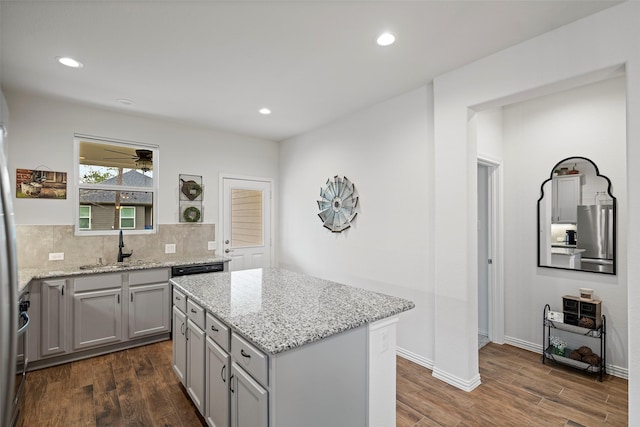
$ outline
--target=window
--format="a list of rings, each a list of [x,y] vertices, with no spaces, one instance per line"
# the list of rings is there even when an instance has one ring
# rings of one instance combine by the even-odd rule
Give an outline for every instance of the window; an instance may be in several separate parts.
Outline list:
[[[91,228],[91,206],[83,206],[81,205],[79,209],[79,228],[82,230],[90,230]]]
[[[135,215],[136,211],[136,207],[127,207],[123,206],[119,208],[120,216],[120,229],[135,229],[136,223],[136,217]]]
[[[76,221],[76,234],[111,234],[119,229],[136,230],[142,233],[155,232],[156,227],[154,223],[157,192],[157,184],[154,178],[154,170],[156,166],[158,150],[156,146],[85,137],[75,135],[76,158],[78,214]]]

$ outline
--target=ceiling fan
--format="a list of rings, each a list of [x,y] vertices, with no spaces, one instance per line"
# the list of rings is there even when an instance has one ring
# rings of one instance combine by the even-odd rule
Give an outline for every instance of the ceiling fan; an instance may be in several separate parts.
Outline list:
[[[110,160],[125,160],[130,159],[135,161],[136,167],[144,172],[146,172],[152,169],[153,161],[152,162],[153,154],[152,150],[142,149],[136,149],[135,151],[136,155],[128,158],[104,158]],[[132,154],[130,153],[107,149],[105,147],[105,151],[108,151],[129,156]]]

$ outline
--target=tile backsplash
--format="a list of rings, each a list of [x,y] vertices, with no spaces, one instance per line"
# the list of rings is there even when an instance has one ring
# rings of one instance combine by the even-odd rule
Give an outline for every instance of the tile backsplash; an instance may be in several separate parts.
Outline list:
[[[116,263],[118,251],[118,235],[100,236],[75,236],[73,225],[17,225],[16,230],[18,264],[20,268],[49,268],[54,269],[58,266],[93,264],[101,257],[103,263]],[[125,247],[124,252],[134,251],[129,260],[161,261],[176,258],[184,259],[185,257],[202,258],[215,256],[215,251],[207,249],[209,241],[215,241],[215,224],[160,224],[156,234],[130,234],[123,230]],[[64,253],[64,261],[49,261],[49,253]],[[165,244],[175,244],[177,250],[172,254],[165,254]]]

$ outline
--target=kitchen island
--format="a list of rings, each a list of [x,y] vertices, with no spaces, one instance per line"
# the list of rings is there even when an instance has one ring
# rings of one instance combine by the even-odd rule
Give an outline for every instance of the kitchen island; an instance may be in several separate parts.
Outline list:
[[[239,417],[250,416],[252,425],[276,427],[299,426],[395,426],[395,325],[399,314],[415,307],[410,301],[279,269],[257,269],[244,271],[176,277],[171,279],[174,289],[174,368],[183,381],[192,399],[211,426],[225,405],[220,406],[221,392],[215,381],[219,380],[227,394],[231,425],[236,425]],[[197,366],[181,367],[182,335],[188,350],[185,362],[194,362]],[[201,346],[197,344],[200,336],[206,341],[206,357],[200,357]],[[202,387],[197,383],[202,370],[207,380]],[[213,359],[214,349],[222,359],[221,365]],[[198,365],[204,358],[205,368]],[[251,386],[256,393],[248,392]],[[248,400],[256,405],[246,404]]]
[[[552,265],[554,267],[568,268],[575,269],[581,269],[581,254],[586,251],[583,249],[569,247],[551,247]]]

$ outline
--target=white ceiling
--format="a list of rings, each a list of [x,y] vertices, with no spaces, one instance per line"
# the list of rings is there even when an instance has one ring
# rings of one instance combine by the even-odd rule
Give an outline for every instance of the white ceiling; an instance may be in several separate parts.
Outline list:
[[[3,88],[36,92],[130,113],[151,115],[278,141],[311,130],[344,115],[428,83],[438,75],[614,5],[620,1],[561,0],[443,1],[309,1],[193,1],[185,0],[163,1],[58,1],[0,1],[0,76]],[[397,42],[388,48],[375,45],[377,34],[388,29],[397,35]],[[80,69],[69,69],[55,62],[55,56],[73,56],[85,65]],[[265,105],[274,112],[268,116],[259,115],[257,110]],[[126,107],[115,100],[122,98],[134,100],[134,104]]]

